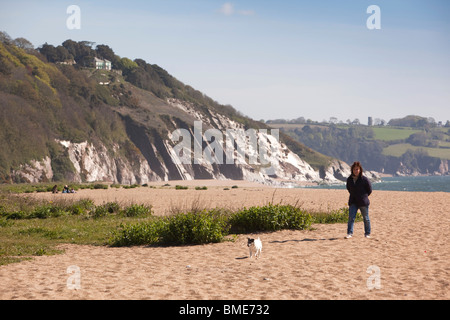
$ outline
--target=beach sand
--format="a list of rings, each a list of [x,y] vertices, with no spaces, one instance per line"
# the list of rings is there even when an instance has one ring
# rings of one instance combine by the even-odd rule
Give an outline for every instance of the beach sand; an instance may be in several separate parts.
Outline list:
[[[0,267],[0,299],[96,299],[207,300],[214,299],[237,300],[348,299],[450,299],[450,247],[448,243],[450,226],[450,193],[436,193],[376,191],[371,195],[370,217],[372,224],[372,238],[366,240],[362,222],[356,223],[354,238],[345,240],[346,224],[314,225],[311,231],[285,231],[257,234],[264,244],[261,259],[248,258],[247,235],[240,235],[236,240],[215,244],[175,247],[132,247],[116,248],[101,246],[61,245],[66,253],[59,255],[35,257],[31,260]],[[35,194],[35,196],[50,200],[58,197],[91,198],[97,203],[112,201],[151,204],[156,215],[163,215],[193,207],[214,207],[239,208],[272,203],[296,204],[308,209],[319,210],[331,210],[345,207],[348,197],[347,190],[278,189],[245,182],[229,181],[170,182],[172,187],[159,188],[165,183],[152,183],[158,188],[84,190],[72,195]],[[72,291],[68,284],[77,274],[67,273],[70,266],[75,266],[79,270],[80,288]],[[175,184],[190,185],[190,190],[173,190]],[[193,185],[208,186],[208,190],[193,190]],[[234,184],[240,188],[231,189]]]

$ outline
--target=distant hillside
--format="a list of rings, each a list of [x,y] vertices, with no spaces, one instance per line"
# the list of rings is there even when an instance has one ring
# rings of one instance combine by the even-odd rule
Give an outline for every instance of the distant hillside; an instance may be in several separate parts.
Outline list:
[[[45,43],[37,51],[24,39],[11,40],[5,33],[1,33],[0,42],[0,158],[0,182],[77,181],[109,181],[123,183],[142,183],[153,180],[198,179],[242,179],[264,181],[276,178],[301,181],[305,180],[336,179],[326,172],[331,165],[336,165],[336,161],[309,148],[284,134],[279,135],[281,144],[270,143],[267,148],[276,148],[273,154],[277,164],[274,173],[265,172],[262,167],[248,164],[251,151],[234,164],[175,164],[174,159],[174,142],[170,139],[171,133],[180,128],[193,132],[194,121],[202,121],[205,128],[232,129],[271,129],[266,125],[244,116],[228,105],[222,105],[198,91],[174,78],[163,68],[140,59],[132,60],[115,55],[112,49],[105,45],[98,45],[94,50],[92,42],[76,42],[69,40],[56,47]],[[94,70],[94,57],[111,61],[114,70]],[[203,149],[211,148],[211,143],[203,141]],[[260,134],[261,139],[269,139],[268,135]]]
[[[430,117],[431,118],[420,117],[422,116],[411,115],[409,115],[403,118],[393,119],[391,119],[388,123],[389,126],[397,127],[416,128],[433,128],[437,126],[441,126],[450,127],[450,122],[448,119],[446,123],[447,124],[437,123],[436,123],[435,119]]]
[[[436,174],[443,175],[450,174],[449,168],[450,154],[450,126],[448,122],[443,127],[426,118],[415,116],[408,116],[402,119],[394,119],[389,122],[390,126],[374,126],[323,124],[298,124],[269,122],[272,127],[279,128],[294,139],[321,153],[337,158],[349,163],[356,160],[362,161],[366,169],[391,174],[405,175],[428,174]]]

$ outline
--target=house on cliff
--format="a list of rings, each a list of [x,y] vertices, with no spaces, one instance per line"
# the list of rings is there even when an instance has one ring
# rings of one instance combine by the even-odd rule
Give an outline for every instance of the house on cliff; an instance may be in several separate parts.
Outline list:
[[[112,63],[108,60],[104,59],[106,60],[99,59],[95,57],[95,68],[98,70],[112,70]]]

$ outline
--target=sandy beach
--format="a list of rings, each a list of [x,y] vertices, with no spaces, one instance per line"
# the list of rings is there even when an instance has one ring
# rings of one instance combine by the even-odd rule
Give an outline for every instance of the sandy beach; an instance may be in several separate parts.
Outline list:
[[[372,239],[364,238],[363,222],[356,223],[354,238],[345,240],[346,224],[314,225],[311,231],[285,231],[258,234],[264,244],[261,259],[249,258],[245,235],[241,235],[234,241],[206,245],[175,247],[134,247],[114,248],[102,246],[61,245],[66,253],[59,255],[35,257],[31,260],[0,267],[0,299],[122,299],[179,300],[242,299],[246,300],[357,299],[450,299],[450,247],[448,243],[450,226],[450,193],[438,193],[375,191],[371,196],[370,216],[372,224]],[[198,206],[203,208],[212,207],[239,208],[272,203],[296,204],[308,209],[321,210],[339,209],[346,205],[348,197],[347,190],[278,189],[246,182],[228,181],[170,181],[171,187],[160,188],[164,183],[152,183],[156,188],[143,187],[134,189],[83,190],[71,195],[43,193],[34,196],[50,200],[56,197],[91,198],[98,204],[110,201],[152,204],[155,215],[164,215]],[[79,271],[79,288],[74,290],[67,285],[76,274],[68,273],[68,269]],[[188,190],[173,190],[176,184],[191,186]],[[208,186],[208,190],[194,190],[193,185]]]

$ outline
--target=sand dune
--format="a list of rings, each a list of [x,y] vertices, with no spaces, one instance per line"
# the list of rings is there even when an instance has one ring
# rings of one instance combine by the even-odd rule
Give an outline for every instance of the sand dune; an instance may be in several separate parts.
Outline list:
[[[61,246],[66,252],[61,255],[36,257],[32,260],[0,267],[0,299],[227,299],[444,299],[450,299],[450,247],[448,243],[450,226],[450,193],[418,193],[375,191],[371,197],[370,215],[372,223],[372,239],[364,239],[362,222],[355,225],[355,236],[351,239],[345,240],[346,224],[316,225],[312,231],[285,231],[257,234],[263,240],[263,251],[260,260],[250,259],[245,244],[247,235],[240,235],[236,241],[196,246],[172,247],[136,247],[118,248],[70,245]],[[347,203],[347,190],[278,189],[241,183],[237,189],[223,190],[224,186],[238,184],[234,182],[212,182],[202,181],[195,184],[210,186],[205,191],[142,188],[127,190],[104,190],[82,191],[74,195],[64,195],[79,198],[91,197],[98,203],[111,201],[151,203],[156,214],[163,214],[199,203],[203,206],[235,208],[269,203],[297,203],[308,209],[339,209]],[[77,275],[66,273],[71,265],[79,269],[80,289],[70,291],[67,282]],[[63,195],[41,194],[37,196],[49,199]]]

